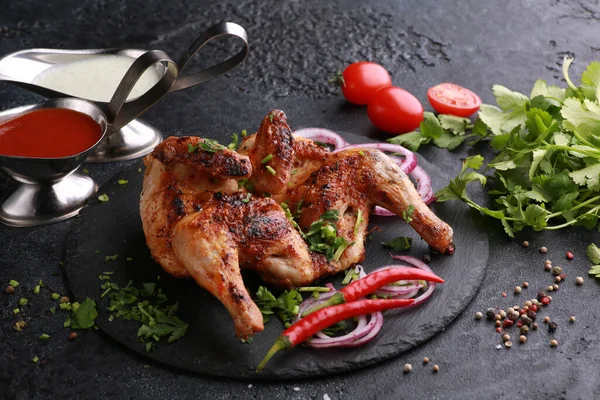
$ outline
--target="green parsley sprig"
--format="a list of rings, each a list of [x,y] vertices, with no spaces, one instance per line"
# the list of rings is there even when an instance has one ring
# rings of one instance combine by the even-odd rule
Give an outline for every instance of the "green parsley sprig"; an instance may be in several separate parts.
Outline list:
[[[489,144],[497,154],[486,166],[486,172],[494,172],[487,175],[477,172],[485,163],[482,156],[470,157],[464,161],[461,173],[446,187],[436,194],[438,201],[461,200],[488,216],[500,220],[507,234],[512,237],[525,227],[532,227],[535,231],[560,229],[572,225],[582,226],[591,229],[598,227],[598,219],[600,211],[600,137],[597,133],[600,129],[600,62],[592,62],[582,74],[580,87],[575,86],[567,73],[573,59],[565,58],[563,65],[563,72],[569,88],[549,86],[542,79],[536,82],[529,96],[496,85],[492,88],[498,106],[482,104],[475,126],[483,124],[487,132],[474,132],[484,138],[490,138]],[[491,209],[476,203],[468,196],[466,188],[469,183],[478,182],[485,186],[489,177],[493,177],[495,184],[488,192],[494,200]]]

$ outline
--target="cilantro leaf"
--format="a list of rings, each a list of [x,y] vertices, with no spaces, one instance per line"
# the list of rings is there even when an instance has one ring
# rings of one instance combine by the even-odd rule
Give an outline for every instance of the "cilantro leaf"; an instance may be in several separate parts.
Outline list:
[[[438,147],[447,149],[451,151],[455,149],[462,144],[466,140],[465,136],[458,136],[447,132],[443,132],[439,137],[433,139],[434,144]]]
[[[589,275],[593,276],[596,278],[600,278],[600,265],[595,265],[591,267],[589,271],[588,270]]]
[[[429,112],[424,112],[424,118],[420,125],[420,131],[423,136],[434,139],[438,138],[442,135],[444,131],[438,119],[433,113]]]
[[[422,144],[430,143],[428,142],[432,139],[424,136],[421,132],[417,131],[402,134],[394,137],[387,140],[387,142],[394,144],[400,145],[407,148],[412,151],[416,152]]]
[[[291,323],[294,318],[298,315],[299,309],[299,305],[303,300],[301,294],[295,289],[283,291],[277,298],[264,286],[260,286],[255,296],[255,302],[262,314],[265,324],[269,321],[271,315],[275,314],[285,325]]]
[[[464,135],[467,128],[471,123],[470,119],[451,115],[444,114],[440,114],[438,117],[441,127],[445,130],[450,131],[456,135]]]
[[[586,252],[586,254],[589,260],[594,264],[600,264],[600,249],[593,243],[592,243],[587,247]]]
[[[586,70],[582,73],[581,80],[581,85],[580,89],[583,94],[587,99],[594,100],[600,99],[600,62],[594,61],[587,66]]]
[[[409,237],[400,236],[395,238],[390,241],[386,242],[382,242],[382,247],[391,249],[395,251],[403,251],[408,250],[412,248],[412,239],[413,238]]]
[[[493,85],[492,90],[497,102],[498,106],[504,111],[511,111],[519,109],[523,109],[529,101],[528,97],[520,93],[512,91],[501,85]]]
[[[68,321],[70,321],[69,326],[72,329],[88,329],[93,327],[96,319],[98,315],[96,308],[96,302],[88,297],[81,304],[73,303],[74,307],[72,307]],[[78,304],[78,306],[74,305]]]
[[[572,178],[575,183],[581,186],[587,186],[590,190],[595,191],[600,191],[600,163],[597,164],[593,164],[587,167],[580,170],[569,172],[569,176]]]
[[[526,112],[524,105],[522,108],[511,111],[504,111],[497,107],[490,105],[482,104],[479,113],[479,119],[487,125],[494,135],[498,135],[511,132],[514,129],[521,126],[525,122]]]
[[[565,89],[555,86],[548,86],[545,80],[539,78],[535,83],[530,95],[531,100],[539,96],[543,96],[545,98],[549,98],[558,100],[562,102],[565,97]]]

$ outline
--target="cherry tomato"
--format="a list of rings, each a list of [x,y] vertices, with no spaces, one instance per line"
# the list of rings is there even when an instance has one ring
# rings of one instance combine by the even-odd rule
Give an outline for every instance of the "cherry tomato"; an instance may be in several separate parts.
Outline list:
[[[429,89],[427,93],[429,102],[438,113],[445,114],[449,114],[462,117],[468,117],[479,110],[482,101],[477,95],[468,89],[462,87],[451,83],[442,83]]]
[[[342,92],[345,98],[350,102],[359,105],[367,105],[376,91],[384,87],[391,86],[392,82],[389,73],[381,65],[371,62],[363,62],[355,62],[346,67],[342,74],[343,80],[341,84]]]
[[[424,117],[424,110],[419,100],[413,95],[404,89],[397,87],[387,87],[379,90],[368,104],[367,111],[370,121],[379,129],[389,133],[398,134],[410,132],[418,128]]]

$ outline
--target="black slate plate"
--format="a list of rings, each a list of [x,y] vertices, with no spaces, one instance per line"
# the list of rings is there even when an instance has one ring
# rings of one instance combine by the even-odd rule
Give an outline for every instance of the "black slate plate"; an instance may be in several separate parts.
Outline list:
[[[355,370],[393,357],[425,341],[442,330],[464,309],[476,292],[484,276],[488,257],[488,238],[483,227],[479,226],[466,206],[455,203],[436,204],[432,206],[436,213],[454,228],[456,251],[453,256],[434,256],[430,266],[447,282],[439,286],[427,304],[411,310],[387,312],[383,329],[372,342],[359,349],[312,349],[301,347],[276,355],[260,375],[254,369],[283,328],[276,318],[266,325],[264,332],[256,335],[252,344],[244,344],[235,338],[232,321],[225,309],[216,299],[189,280],[178,280],[163,273],[159,265],[152,260],[146,246],[138,210],[143,174],[137,170],[143,167],[141,162],[130,169],[118,174],[100,189],[99,193],[107,193],[111,200],[106,203],[94,202],[82,212],[68,238],[66,249],[66,271],[70,286],[77,300],[90,296],[98,301],[100,315],[96,324],[110,336],[132,349],[157,361],[187,370],[218,376],[260,379],[282,379],[312,377]],[[112,282],[124,284],[131,280],[138,284],[145,282],[157,282],[167,294],[170,301],[178,301],[180,306],[178,316],[191,325],[182,339],[171,344],[161,343],[154,351],[147,353],[141,344],[136,341],[137,323],[118,320],[108,321],[107,299],[100,299],[98,274],[104,271],[114,271]],[[409,226],[396,217],[372,217],[370,226],[378,226],[380,230],[373,233],[367,244],[367,258],[363,264],[367,271],[394,262],[380,243],[400,235],[414,237],[413,248],[408,254],[419,258],[428,251],[428,247]],[[431,174],[436,190],[444,186],[449,178],[445,173],[421,158],[418,163]],[[249,275],[244,281],[254,292],[261,281]],[[104,255],[120,254],[116,262],[104,263]],[[347,134],[346,138],[353,143],[363,142],[365,138]],[[330,279],[338,287],[342,277],[337,276]],[[118,185],[117,179],[129,180],[126,185]]]

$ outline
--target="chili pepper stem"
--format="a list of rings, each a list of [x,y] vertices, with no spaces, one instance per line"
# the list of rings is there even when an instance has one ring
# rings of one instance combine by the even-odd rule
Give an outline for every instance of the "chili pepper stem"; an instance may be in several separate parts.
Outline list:
[[[280,350],[286,350],[292,348],[292,344],[286,336],[279,336],[273,345],[269,350],[266,355],[263,359],[259,364],[256,370],[257,373],[262,371],[262,370],[273,356],[276,353]]]
[[[343,304],[347,302],[346,301],[344,294],[340,292],[336,292],[335,294],[326,301],[306,311],[302,314],[302,318],[310,314],[323,308],[335,305]]]

